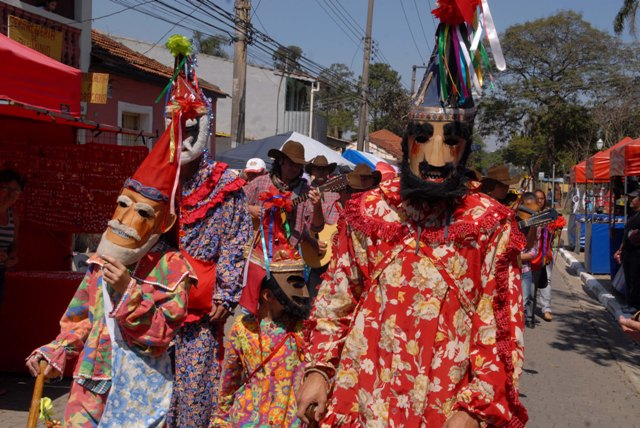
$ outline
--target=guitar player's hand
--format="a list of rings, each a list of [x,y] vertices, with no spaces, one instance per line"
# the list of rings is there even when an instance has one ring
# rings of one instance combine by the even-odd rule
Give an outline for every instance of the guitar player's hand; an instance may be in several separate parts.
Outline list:
[[[326,252],[328,247],[328,243],[327,242],[322,240],[318,240],[317,242],[318,246],[318,251],[319,255],[323,256]]]
[[[309,191],[308,195],[309,199],[315,207],[317,207],[321,208],[321,194],[317,188],[313,188]]]

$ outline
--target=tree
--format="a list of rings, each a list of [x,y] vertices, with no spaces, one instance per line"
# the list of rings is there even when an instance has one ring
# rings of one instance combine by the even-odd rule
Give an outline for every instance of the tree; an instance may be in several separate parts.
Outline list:
[[[318,80],[320,84],[320,89],[318,93],[318,109],[327,117],[328,125],[328,135],[341,139],[344,133],[355,130],[355,118],[358,105],[358,100],[357,87],[353,84],[354,73],[344,64],[336,63],[319,73]]]
[[[229,54],[224,50],[224,46],[230,44],[230,39],[222,35],[206,36],[202,33],[198,31],[194,31],[193,36],[194,48],[199,52],[203,54],[229,59]]]
[[[301,67],[299,61],[302,56],[303,50],[299,46],[291,45],[286,47],[282,46],[279,46],[272,56],[273,64],[275,68],[286,73],[290,73],[301,70]]]
[[[370,65],[369,74],[369,93],[368,97],[369,107],[369,112],[371,119],[370,130],[374,131],[385,128],[401,136],[404,132],[404,127],[410,106],[410,98],[408,92],[402,87],[399,74],[386,63],[375,63]]]
[[[502,153],[503,149],[500,149],[490,152],[486,150],[486,145],[478,135],[475,135],[473,139],[472,151],[467,162],[467,166],[476,170],[481,174],[485,172],[492,166],[493,166],[505,163]]]
[[[502,144],[506,144],[505,159],[528,169],[533,175],[541,168],[548,171],[558,159],[567,160],[566,156],[558,156],[559,152],[573,151],[576,147],[591,148],[598,135],[607,135],[608,145],[616,142],[620,132],[640,133],[633,110],[625,110],[626,101],[637,99],[638,90],[629,87],[631,76],[638,74],[637,47],[622,44],[607,33],[595,29],[576,12],[564,11],[550,17],[509,27],[501,38],[508,69],[496,75],[496,91],[481,102],[478,128],[482,135],[496,135]],[[605,117],[605,103],[615,111],[616,118]],[[559,171],[566,170],[572,165],[559,165]],[[578,160],[588,153],[583,149]]]
[[[620,35],[624,29],[625,23],[629,24],[629,29],[630,33],[635,35],[636,33],[635,19],[637,14],[637,10],[640,3],[639,0],[624,0],[623,4],[616,16],[614,20],[614,30],[616,34]]]

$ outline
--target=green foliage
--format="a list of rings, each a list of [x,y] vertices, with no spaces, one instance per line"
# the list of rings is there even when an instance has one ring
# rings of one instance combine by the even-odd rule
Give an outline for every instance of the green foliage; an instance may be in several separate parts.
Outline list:
[[[334,63],[319,74],[320,89],[318,93],[318,107],[328,119],[328,135],[341,139],[344,133],[355,130],[355,119],[358,109],[358,96],[352,83],[354,76],[353,72],[344,64]]]
[[[410,99],[409,95],[402,86],[398,72],[394,70],[387,63],[375,63],[370,65],[369,74],[369,113],[371,117],[370,131],[374,131],[382,129],[387,129],[399,135],[403,134],[405,125],[405,121],[410,107]]]
[[[229,59],[229,54],[224,50],[224,46],[229,44],[230,42],[229,38],[221,35],[217,35],[205,37],[205,35],[198,31],[194,31],[193,37],[196,50],[203,54]]]
[[[636,31],[635,20],[639,4],[639,0],[624,0],[623,4],[619,11],[614,19],[614,30],[617,35],[621,34],[624,29],[625,23],[629,23],[629,29],[630,33],[635,35]]]
[[[302,56],[303,50],[299,46],[291,45],[286,47],[281,46],[273,53],[272,57],[274,68],[287,73],[298,71],[301,69],[299,61]]]
[[[482,174],[486,173],[489,167],[505,163],[503,156],[502,150],[500,149],[490,152],[486,150],[486,144],[482,141],[480,137],[476,135],[473,142],[476,149],[472,152],[467,161],[467,167],[474,169]]]
[[[585,159],[599,136],[603,136],[608,146],[626,135],[640,135],[640,121],[633,104],[640,94],[637,84],[631,84],[640,71],[637,59],[637,46],[624,44],[610,35],[594,28],[576,12],[564,11],[549,17],[509,27],[500,38],[507,61],[507,71],[496,74],[496,90],[482,101],[477,128],[482,135],[495,135],[504,147],[504,160],[528,169],[532,175],[542,169],[550,173],[552,164],[556,164],[558,171],[567,171],[573,164],[572,158]]]

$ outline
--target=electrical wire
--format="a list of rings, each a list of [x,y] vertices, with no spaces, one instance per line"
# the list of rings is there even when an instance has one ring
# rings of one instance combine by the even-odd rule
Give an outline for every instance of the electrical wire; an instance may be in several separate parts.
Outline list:
[[[399,0],[400,5],[403,13],[404,18],[412,40],[415,47],[418,53],[418,56],[422,59],[423,63],[427,63],[426,62],[416,41],[414,36],[413,31],[409,22],[403,2],[403,0]]]

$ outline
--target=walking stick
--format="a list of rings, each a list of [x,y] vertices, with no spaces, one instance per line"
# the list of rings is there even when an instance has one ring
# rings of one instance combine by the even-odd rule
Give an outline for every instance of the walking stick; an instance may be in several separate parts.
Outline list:
[[[39,412],[45,377],[44,375],[47,364],[47,360],[40,360],[39,371],[35,384],[31,402],[27,424],[27,428],[35,428],[37,424]]]

